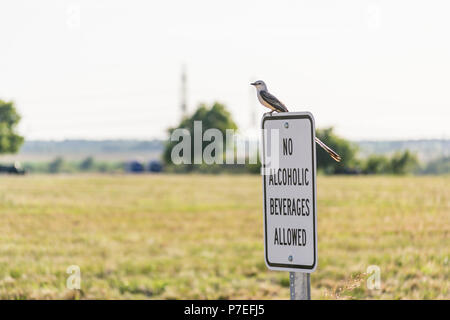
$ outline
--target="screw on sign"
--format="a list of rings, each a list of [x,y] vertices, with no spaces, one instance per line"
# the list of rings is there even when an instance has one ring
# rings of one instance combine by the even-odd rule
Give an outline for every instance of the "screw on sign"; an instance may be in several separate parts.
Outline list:
[[[311,113],[304,112],[297,113],[281,113],[270,116],[265,116],[262,121],[263,136],[262,153],[262,165],[264,205],[263,204],[265,261],[268,268],[273,270],[290,272],[291,299],[310,299],[310,279],[309,274],[317,269],[317,223],[316,200],[316,160],[314,119]]]

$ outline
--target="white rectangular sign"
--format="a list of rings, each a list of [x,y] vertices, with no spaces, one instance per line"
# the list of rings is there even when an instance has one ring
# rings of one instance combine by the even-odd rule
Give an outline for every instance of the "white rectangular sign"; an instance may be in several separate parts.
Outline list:
[[[311,113],[303,112],[299,113],[280,113],[264,117],[262,121],[262,164],[264,207],[264,227],[265,259],[267,267],[272,270],[303,272],[310,273],[316,270],[317,264],[317,223],[316,200],[316,164],[315,131],[314,119]]]

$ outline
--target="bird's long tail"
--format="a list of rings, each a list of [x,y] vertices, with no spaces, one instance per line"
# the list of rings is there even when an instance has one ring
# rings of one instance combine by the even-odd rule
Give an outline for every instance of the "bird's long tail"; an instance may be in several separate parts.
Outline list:
[[[336,162],[340,162],[341,161],[341,157],[333,150],[320,140],[319,138],[315,137],[315,139],[316,143],[324,149]],[[287,109],[286,107],[286,112],[290,112]]]
[[[341,161],[341,157],[333,150],[320,140],[319,138],[315,137],[315,139],[316,143],[324,149],[335,161],[339,162]]]

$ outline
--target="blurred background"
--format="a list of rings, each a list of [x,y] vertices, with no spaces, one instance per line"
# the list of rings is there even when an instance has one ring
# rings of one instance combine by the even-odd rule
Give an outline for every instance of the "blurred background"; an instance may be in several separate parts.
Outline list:
[[[6,162],[48,160],[61,156],[68,160],[92,157],[104,160],[132,160],[137,157],[146,162],[157,159],[162,151],[168,128],[178,126],[182,117],[193,113],[200,103],[211,104],[218,101],[226,106],[241,133],[257,139],[259,120],[264,110],[257,102],[250,81],[264,78],[270,89],[293,111],[313,111],[318,128],[333,127],[336,134],[357,144],[363,156],[374,153],[387,154],[402,150],[411,150],[424,162],[450,155],[449,138],[450,99],[446,89],[450,85],[449,42],[444,40],[450,23],[445,15],[449,6],[444,0],[425,5],[423,1],[347,1],[341,4],[332,1],[306,2],[285,0],[276,3],[257,1],[216,3],[207,1],[169,1],[162,4],[151,4],[144,1],[112,1],[5,1],[0,5],[5,17],[1,20],[0,99],[14,102],[22,118],[17,130],[26,140],[18,155],[1,157]]]
[[[259,165],[174,166],[170,160],[169,133],[180,126],[192,131],[193,120],[203,120],[207,128],[234,129],[250,141],[259,140],[259,125],[264,109],[258,102],[251,82],[261,78],[290,111],[311,111],[315,118],[318,136],[343,156],[344,161],[337,165],[318,149],[320,230],[319,271],[313,277],[313,298],[340,298],[344,296],[354,298],[448,298],[448,248],[443,245],[448,237],[450,150],[450,43],[448,39],[450,3],[443,1],[253,1],[177,1],[153,2],[133,0],[55,1],[8,0],[0,2],[0,173],[1,240],[4,257],[0,259],[0,298],[288,298],[288,276],[267,271],[262,258],[261,203]],[[380,292],[350,285],[364,279],[367,265],[377,264],[389,276]],[[79,264],[84,276],[84,290],[72,291],[65,287],[66,267]],[[227,241],[234,231],[217,230],[218,224],[236,230],[255,230],[240,240]],[[186,220],[191,227],[189,233],[181,226]],[[218,250],[224,254],[219,265]]]

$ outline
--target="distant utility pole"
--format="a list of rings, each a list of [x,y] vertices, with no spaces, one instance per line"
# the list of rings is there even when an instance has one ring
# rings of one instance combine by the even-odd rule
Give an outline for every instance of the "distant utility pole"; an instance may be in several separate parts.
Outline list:
[[[249,122],[250,129],[255,129],[257,126],[257,110],[255,101],[257,101],[254,98],[254,92],[253,88],[249,87],[249,102],[250,120],[250,124]],[[255,81],[255,77],[250,78],[250,82],[254,82]]]
[[[182,69],[181,80],[181,110],[182,118],[184,118],[187,114],[187,80],[186,67],[183,63]]]

